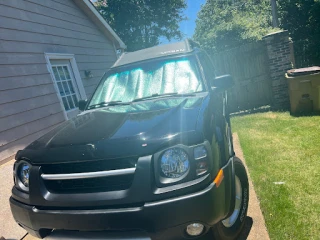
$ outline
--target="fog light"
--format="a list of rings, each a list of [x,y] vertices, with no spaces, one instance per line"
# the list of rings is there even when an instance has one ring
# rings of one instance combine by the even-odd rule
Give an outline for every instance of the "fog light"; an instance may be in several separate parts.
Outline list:
[[[186,231],[188,235],[193,236],[200,236],[198,235],[202,234],[203,230],[204,230],[204,226],[202,224],[198,223],[194,223],[189,225],[188,224]]]

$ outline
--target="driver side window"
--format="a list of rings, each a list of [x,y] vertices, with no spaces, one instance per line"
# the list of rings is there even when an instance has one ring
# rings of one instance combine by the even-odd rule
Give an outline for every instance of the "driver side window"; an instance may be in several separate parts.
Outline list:
[[[207,81],[209,86],[211,86],[211,81],[215,78],[215,74],[214,67],[212,61],[208,55],[204,52],[202,52],[198,55],[199,61],[200,59],[201,66],[203,70],[206,80]]]

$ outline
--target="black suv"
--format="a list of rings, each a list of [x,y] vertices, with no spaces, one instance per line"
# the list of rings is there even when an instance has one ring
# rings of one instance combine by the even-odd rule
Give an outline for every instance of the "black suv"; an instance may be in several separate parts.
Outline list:
[[[217,239],[235,239],[242,229],[247,212],[249,192],[247,175],[244,167],[240,160],[234,156],[227,103],[226,90],[233,85],[230,75],[215,77],[214,67],[208,55],[189,39],[182,42],[159,46],[130,53],[123,54],[110,70],[105,74],[91,98],[87,101],[79,101],[79,107],[82,112],[76,117],[62,124],[17,153],[14,168],[15,183],[10,200],[11,209],[16,222],[32,235],[43,238],[49,234],[53,237],[65,234],[93,239],[192,239],[213,236]]]

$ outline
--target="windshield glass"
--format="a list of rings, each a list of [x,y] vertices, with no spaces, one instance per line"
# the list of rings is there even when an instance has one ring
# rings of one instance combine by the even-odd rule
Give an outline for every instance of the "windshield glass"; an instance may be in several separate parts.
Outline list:
[[[185,94],[189,93],[200,92],[204,90],[203,84],[202,83],[198,76],[198,72],[192,58],[182,58],[178,59],[171,59],[142,63],[138,66],[124,69],[114,72],[109,75],[102,81],[92,97],[89,107],[102,102],[111,102],[115,101],[130,102],[136,99],[151,96],[155,94],[165,94],[172,93]]]

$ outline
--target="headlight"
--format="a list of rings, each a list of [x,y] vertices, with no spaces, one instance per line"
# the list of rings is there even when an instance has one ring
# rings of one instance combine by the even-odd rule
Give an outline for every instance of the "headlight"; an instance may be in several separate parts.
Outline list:
[[[166,150],[163,154],[161,158],[160,166],[163,176],[169,178],[177,178],[181,177],[189,171],[190,165],[188,157],[188,154],[183,150],[179,148],[171,148],[173,149]]]
[[[194,148],[194,158],[196,161],[196,172],[197,176],[203,175],[204,174],[208,172],[209,166],[207,158],[207,151],[205,147],[206,146],[198,146]]]
[[[19,179],[25,187],[29,187],[29,177],[30,165],[26,163],[22,163],[19,167],[18,174]]]
[[[207,152],[205,147],[203,146],[197,146],[199,147],[195,147],[194,150],[194,156],[195,160],[198,160],[206,157],[207,156]]]
[[[18,187],[25,191],[28,191],[29,189],[29,175],[31,166],[29,163],[22,161],[21,162],[16,164],[15,175],[16,173],[16,185],[18,185]]]

